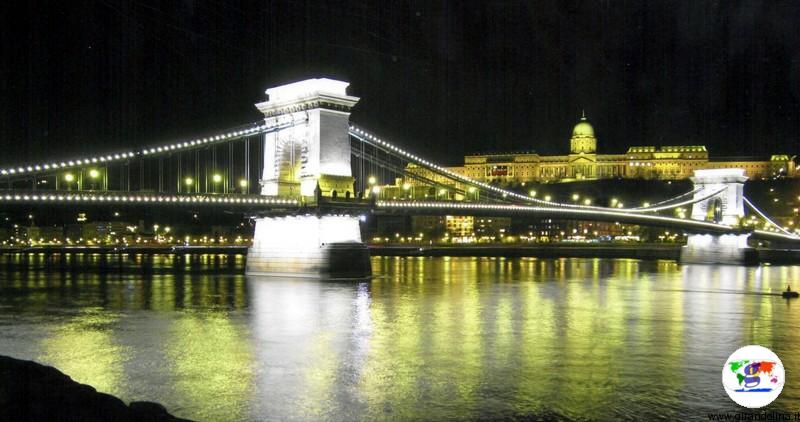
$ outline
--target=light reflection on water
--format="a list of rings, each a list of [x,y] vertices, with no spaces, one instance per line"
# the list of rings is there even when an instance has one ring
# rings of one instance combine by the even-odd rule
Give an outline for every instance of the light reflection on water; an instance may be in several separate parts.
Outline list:
[[[772,409],[792,411],[800,399],[800,387],[790,376],[800,365],[800,305],[775,297],[744,293],[778,291],[800,276],[800,267],[681,266],[669,261],[580,259],[405,258],[372,258],[376,278],[369,282],[334,283],[315,280],[276,280],[215,273],[153,273],[146,275],[110,273],[46,272],[42,266],[0,272],[0,353],[54,365],[75,379],[126,399],[159,401],[176,415],[203,420],[298,420],[481,419],[535,416],[586,419],[672,418],[706,420],[706,412],[740,410],[721,389],[720,372],[728,354],[742,345],[756,343],[772,348],[782,359],[790,378]],[[201,268],[219,266],[219,261],[197,258]]]

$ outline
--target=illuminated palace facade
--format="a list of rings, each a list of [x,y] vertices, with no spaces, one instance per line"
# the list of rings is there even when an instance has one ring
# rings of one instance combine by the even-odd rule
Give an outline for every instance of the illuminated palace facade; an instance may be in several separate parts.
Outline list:
[[[544,156],[534,152],[501,154],[500,153],[467,155],[462,166],[448,167],[452,171],[484,183],[512,184],[525,182],[548,183],[613,178],[631,178],[673,180],[685,179],[693,175],[694,170],[721,168],[743,168],[750,179],[761,179],[779,176],[794,177],[797,171],[794,158],[787,155],[772,155],[768,157],[709,157],[706,147],[701,145],[679,146],[632,146],[623,154],[597,154],[597,141],[593,127],[584,116],[574,127],[570,141],[570,153],[566,155]],[[446,183],[435,175],[411,164],[409,170],[427,178]]]

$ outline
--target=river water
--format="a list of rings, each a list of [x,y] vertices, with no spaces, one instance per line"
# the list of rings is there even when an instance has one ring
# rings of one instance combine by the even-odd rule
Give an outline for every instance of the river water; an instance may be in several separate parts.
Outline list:
[[[778,291],[795,279],[800,289],[800,266],[751,267],[679,265],[671,261],[644,261],[617,259],[373,258],[374,279],[367,283],[245,277],[216,257],[201,257],[194,268],[224,269],[218,272],[149,271],[143,273],[56,271],[31,264],[0,268],[0,353],[55,366],[73,378],[126,400],[160,401],[175,415],[201,420],[470,420],[542,418],[585,419],[708,419],[707,413],[743,410],[723,392],[721,369],[730,353],[746,344],[762,344],[779,354],[789,378],[781,395],[767,410],[799,411],[800,401],[800,303],[752,293]],[[170,257],[155,257],[154,268],[171,269]]]

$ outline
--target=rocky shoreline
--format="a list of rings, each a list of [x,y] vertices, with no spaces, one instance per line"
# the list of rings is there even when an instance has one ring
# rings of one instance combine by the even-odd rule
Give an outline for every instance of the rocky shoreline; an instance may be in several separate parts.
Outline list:
[[[127,405],[117,397],[96,391],[94,387],[76,382],[58,369],[31,361],[22,360],[0,355],[0,420],[17,421],[43,421],[48,420],[71,421],[187,421],[173,416],[161,405],[157,403],[140,401]]]

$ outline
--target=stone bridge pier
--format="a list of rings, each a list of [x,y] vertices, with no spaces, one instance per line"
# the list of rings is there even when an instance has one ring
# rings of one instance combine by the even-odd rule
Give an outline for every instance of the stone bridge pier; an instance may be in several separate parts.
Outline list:
[[[693,204],[691,218],[696,220],[709,221],[732,226],[738,226],[740,220],[744,215],[743,192],[743,186],[747,178],[744,174],[744,169],[732,168],[728,169],[717,169],[695,170],[692,180],[697,191],[693,197],[697,199],[702,198],[719,191],[717,195],[711,197]],[[687,239],[687,244],[681,249],[680,262],[685,263],[726,264],[752,264],[757,263],[757,251],[747,245],[750,234],[690,234]]]
[[[354,197],[349,129],[350,110],[360,99],[345,94],[349,83],[328,79],[311,79],[267,89],[268,100],[255,105],[265,116],[265,123],[285,128],[264,135],[264,167],[261,182],[261,194],[267,196],[292,196],[309,199],[316,197]],[[263,217],[256,220],[253,244],[248,251],[247,274],[344,278],[368,277],[371,273],[368,248],[362,243],[358,215],[335,215],[290,215]]]

